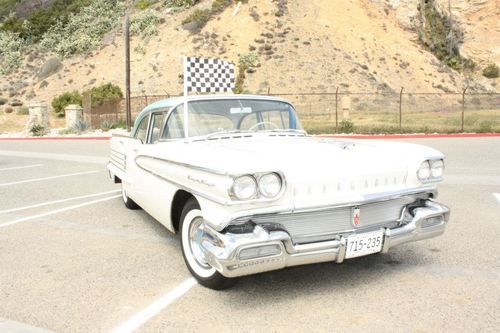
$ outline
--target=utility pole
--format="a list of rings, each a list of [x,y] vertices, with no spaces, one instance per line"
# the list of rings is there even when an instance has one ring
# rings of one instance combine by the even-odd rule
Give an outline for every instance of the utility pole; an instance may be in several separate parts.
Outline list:
[[[452,14],[451,7],[451,0],[448,0],[449,19],[449,30],[450,28],[449,35],[449,39],[448,52],[449,56],[452,56],[453,54],[454,43],[453,28]]]
[[[125,19],[125,77],[126,111],[126,123],[127,131],[131,132],[131,110],[130,89],[130,36],[129,32],[130,28],[130,24],[128,14],[126,14]]]

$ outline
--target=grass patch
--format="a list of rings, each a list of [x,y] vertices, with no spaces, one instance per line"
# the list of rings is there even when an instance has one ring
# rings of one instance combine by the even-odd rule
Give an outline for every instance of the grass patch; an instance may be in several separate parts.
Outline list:
[[[427,111],[403,113],[402,126],[400,130],[396,112],[376,111],[350,112],[348,120],[343,120],[339,119],[339,128],[336,132],[335,123],[335,113],[312,113],[299,111],[299,117],[305,129],[311,134],[344,133],[371,134],[421,133],[457,133],[461,132],[461,111],[440,113],[438,112]],[[466,110],[464,120],[464,132],[477,132],[481,133],[490,132],[500,132],[500,109],[488,109],[486,110]],[[353,125],[348,128],[342,123],[349,121]]]

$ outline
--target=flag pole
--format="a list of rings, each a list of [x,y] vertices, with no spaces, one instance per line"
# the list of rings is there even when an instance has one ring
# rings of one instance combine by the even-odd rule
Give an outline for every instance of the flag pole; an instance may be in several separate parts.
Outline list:
[[[184,112],[184,131],[185,139],[189,138],[188,137],[188,104],[187,100],[188,96],[188,68],[187,57],[183,55],[183,70],[184,74],[183,81],[184,85],[183,90],[184,100],[184,104],[183,108]]]

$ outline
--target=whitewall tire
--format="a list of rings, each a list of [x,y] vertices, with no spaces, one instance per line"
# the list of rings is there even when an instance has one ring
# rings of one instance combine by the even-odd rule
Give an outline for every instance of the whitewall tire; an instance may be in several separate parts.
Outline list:
[[[207,261],[201,244],[204,221],[198,202],[193,197],[186,202],[181,215],[179,230],[180,228],[181,246],[185,262],[192,275],[197,279],[200,284],[212,289],[220,290],[228,288],[234,284],[235,279],[230,279],[223,276],[214,268],[209,265]]]

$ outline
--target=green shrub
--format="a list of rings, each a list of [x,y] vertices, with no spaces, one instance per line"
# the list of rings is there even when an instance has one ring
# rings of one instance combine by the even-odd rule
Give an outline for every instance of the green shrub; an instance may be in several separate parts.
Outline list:
[[[75,91],[71,92],[66,92],[61,95],[54,97],[51,103],[54,113],[59,117],[64,117],[65,115],[65,109],[68,105],[73,104],[82,105],[82,98],[79,92],[78,91]]]
[[[195,32],[201,30],[211,18],[211,14],[210,10],[206,9],[200,10],[202,9],[196,9],[194,12],[185,19],[182,22],[183,25],[189,25],[190,27],[189,31]]]
[[[250,53],[242,54],[240,55],[239,60],[239,64],[241,64],[249,68],[251,67],[255,67],[258,63],[258,55],[254,52],[248,52]]]
[[[483,69],[482,74],[484,76],[488,78],[498,78],[500,74],[500,69],[496,64],[492,63],[490,63]]]
[[[35,124],[30,128],[30,132],[31,132],[33,136],[41,136],[45,135],[46,131],[45,127],[41,125],[37,124]]]
[[[4,75],[9,73],[13,70],[18,68],[21,65],[23,57],[22,54],[26,46],[25,42],[18,34],[6,31],[0,31],[0,74]]]
[[[14,109],[11,107],[6,107],[4,110],[5,113],[9,114],[14,112]]]
[[[138,35],[143,38],[155,35],[157,34],[157,26],[161,19],[160,14],[156,10],[152,9],[147,9],[132,18],[130,27],[130,31],[132,35]]]
[[[235,87],[234,93],[239,94],[244,93],[244,82],[246,75],[247,70],[256,66],[258,62],[258,55],[253,52],[248,53],[240,55],[238,66],[238,74],[236,78]]]
[[[157,1],[153,0],[138,0],[140,1],[136,1],[134,7],[135,5],[135,8],[143,10],[148,8]]]
[[[101,121],[101,125],[100,127],[102,131],[109,131],[112,127],[113,124],[110,122],[106,120],[102,122]]]
[[[353,133],[355,128],[354,123],[346,118],[339,123],[339,133]]]
[[[3,105],[5,105],[8,101],[6,98],[2,97],[0,97],[0,106]]]
[[[214,0],[212,4],[211,9],[197,9],[190,15],[185,19],[184,19],[182,23],[186,29],[194,33],[200,31],[208,22],[212,17],[222,12],[223,10],[234,2],[234,0]]]
[[[179,7],[188,8],[197,4],[201,0],[165,0],[164,2],[164,6],[171,7]]]
[[[20,107],[16,112],[17,115],[29,115],[29,108],[24,106],[22,107]]]
[[[111,127],[111,129],[117,129],[119,128],[124,129],[126,128],[126,124],[125,120],[121,120],[117,122],[112,124]]]
[[[75,124],[72,129],[79,133],[81,133],[85,131],[89,128],[88,124],[84,121],[82,120],[78,120]]]
[[[434,0],[428,0],[421,2],[423,8],[418,4],[418,9],[425,20],[425,25],[422,21],[418,31],[420,40],[424,46],[430,50],[437,58],[448,66],[458,71],[473,71],[475,68],[475,63],[471,60],[461,56],[459,50],[459,46],[463,39],[463,32],[459,29],[458,25],[454,24],[446,15],[441,13],[437,8]]]
[[[91,4],[92,0],[55,0],[34,10],[25,18],[19,18],[12,14],[4,23],[1,29],[20,34],[20,37],[26,40],[29,40],[34,43],[39,41],[42,37],[56,22],[61,21],[65,23],[69,20],[70,16],[78,13],[82,8]]]
[[[83,94],[90,94],[92,103],[91,101],[92,106],[99,106],[107,102],[114,101],[123,98],[123,94],[119,86],[114,85],[110,83],[104,84],[100,86],[94,87],[91,89],[84,92]]]
[[[57,53],[62,56],[68,56],[87,52],[100,44],[102,37],[112,29],[120,24],[120,19],[124,12],[125,7],[122,0],[90,0],[90,4],[80,9],[78,15],[69,15],[66,23],[60,20],[51,25],[41,40],[40,44],[45,50],[49,50]]]

